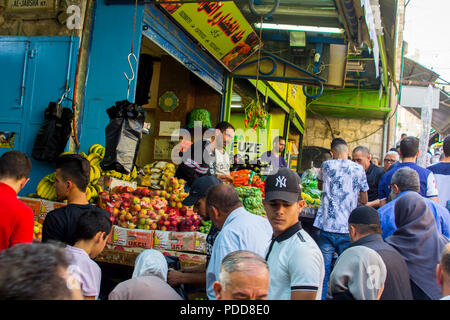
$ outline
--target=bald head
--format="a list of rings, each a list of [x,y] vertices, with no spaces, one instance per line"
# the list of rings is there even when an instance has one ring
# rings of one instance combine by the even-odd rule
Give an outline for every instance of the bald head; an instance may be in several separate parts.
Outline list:
[[[208,214],[212,222],[217,228],[221,229],[226,219],[231,212],[238,208],[242,206],[239,196],[234,187],[234,186],[226,184],[220,184],[211,188],[208,192],[206,198],[206,205]]]
[[[213,187],[208,191],[206,198],[206,202],[207,206],[214,206],[219,210],[225,213],[229,214],[234,210],[242,205],[239,199],[239,196],[235,189],[232,185],[225,184],[221,184]]]
[[[258,255],[250,251],[240,250],[228,254],[223,260],[220,268],[219,281],[214,284],[214,288],[216,295],[219,300],[224,299],[243,299],[247,300],[260,299],[266,299],[268,293],[270,276],[268,266],[265,260]]]

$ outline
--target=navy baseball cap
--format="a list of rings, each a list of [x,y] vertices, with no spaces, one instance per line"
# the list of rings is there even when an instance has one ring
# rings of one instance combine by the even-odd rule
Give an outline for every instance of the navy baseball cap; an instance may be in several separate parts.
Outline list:
[[[279,200],[283,200],[291,203],[295,203],[299,201],[302,190],[301,187],[301,180],[298,174],[294,171],[288,168],[279,168],[276,174],[270,175],[267,178],[265,184],[265,201]]]
[[[218,184],[224,183],[222,181],[214,176],[204,176],[195,180],[191,186],[188,197],[182,201],[182,204],[186,206],[192,206],[196,204],[200,198],[205,197],[210,188]]]

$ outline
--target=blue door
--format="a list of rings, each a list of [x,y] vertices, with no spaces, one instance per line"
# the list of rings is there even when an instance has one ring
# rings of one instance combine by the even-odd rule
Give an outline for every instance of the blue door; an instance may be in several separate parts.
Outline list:
[[[13,136],[9,144],[5,143],[0,144],[0,155],[11,150],[18,150],[24,152],[32,159],[32,169],[29,182],[19,195],[23,196],[35,192],[37,184],[43,176],[54,171],[54,166],[48,163],[34,160],[31,155],[36,135],[44,120],[44,112],[50,101],[58,102],[65,91],[69,89],[68,94],[61,104],[65,107],[71,108],[72,91],[76,69],[76,65],[78,53],[78,37],[0,37],[0,134],[8,138]]]

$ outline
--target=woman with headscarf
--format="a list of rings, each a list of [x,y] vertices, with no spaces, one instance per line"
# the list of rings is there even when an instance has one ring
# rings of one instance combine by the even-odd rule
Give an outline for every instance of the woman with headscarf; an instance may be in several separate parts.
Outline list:
[[[355,246],[345,250],[337,260],[330,277],[330,281],[328,289],[327,296],[335,300],[379,300],[384,288],[384,284],[386,279],[387,274],[386,267],[380,255],[374,250],[364,246]]]
[[[395,248],[402,256],[407,264],[410,275],[411,285],[414,300],[438,300],[441,296],[441,289],[437,283],[435,274],[436,266],[439,263],[442,251],[448,241],[446,237],[440,234],[437,229],[434,217],[427,204],[423,198],[416,192],[409,192],[398,199],[395,205],[395,222],[397,229],[392,236],[388,237],[385,241]]]
[[[125,281],[118,284],[115,288],[109,295],[109,300],[183,300],[171,286],[167,282],[168,265],[166,260],[162,253],[153,249],[147,249],[140,253],[136,259],[134,271],[131,279]]]

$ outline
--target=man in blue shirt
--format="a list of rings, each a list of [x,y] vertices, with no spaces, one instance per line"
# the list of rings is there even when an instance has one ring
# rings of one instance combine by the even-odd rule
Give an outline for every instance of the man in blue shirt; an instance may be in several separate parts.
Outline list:
[[[438,201],[438,192],[435,177],[431,171],[416,165],[416,160],[419,154],[419,139],[415,137],[410,136],[403,139],[400,144],[400,152],[401,162],[394,168],[389,170],[380,180],[378,188],[378,195],[381,206],[385,205],[388,201],[391,189],[391,179],[395,172],[401,168],[408,167],[414,170],[418,173],[420,181],[420,194],[425,197],[432,199],[430,200]]]
[[[408,167],[404,167],[396,171],[391,180],[391,196],[393,200],[389,202],[378,210],[380,217],[382,233],[383,240],[384,239],[393,234],[397,228],[395,222],[395,202],[404,195],[410,192],[419,192],[420,188],[420,182],[418,173],[414,170]],[[436,224],[438,231],[448,238],[450,237],[450,215],[447,210],[438,203],[429,199],[425,198],[427,204],[435,218]]]
[[[217,299],[213,287],[214,282],[219,280],[220,267],[223,259],[229,253],[240,250],[245,250],[253,252],[263,257],[272,237],[272,228],[268,220],[260,216],[255,215],[247,211],[243,206],[236,191],[232,185],[224,184],[220,184],[213,187],[208,191],[206,199],[206,206],[208,214],[214,226],[221,230],[214,243],[210,260],[206,272],[206,287],[208,298],[213,300]]]
[[[447,208],[450,213],[450,135],[444,139],[443,144],[443,150],[444,158],[440,162],[430,166],[426,169],[432,171],[435,176],[436,181],[439,194],[439,203],[443,206]]]

